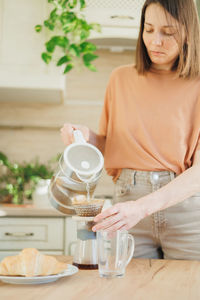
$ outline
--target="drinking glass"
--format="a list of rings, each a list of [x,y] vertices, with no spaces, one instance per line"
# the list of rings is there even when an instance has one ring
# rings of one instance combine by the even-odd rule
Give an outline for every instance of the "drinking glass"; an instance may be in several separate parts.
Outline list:
[[[133,236],[125,230],[119,230],[113,233],[106,231],[102,230],[97,232],[97,236],[98,258],[98,266],[100,277],[112,278],[119,277],[123,277],[125,274],[125,268],[129,263],[133,255],[134,251],[134,245],[135,245]]]

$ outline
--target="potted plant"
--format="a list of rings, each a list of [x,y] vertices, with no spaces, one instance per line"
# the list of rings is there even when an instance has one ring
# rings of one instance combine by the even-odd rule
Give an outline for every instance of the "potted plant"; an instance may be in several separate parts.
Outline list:
[[[26,199],[32,200],[32,195],[38,182],[42,179],[50,179],[53,174],[51,163],[53,160],[48,162],[47,164],[40,164],[37,159],[34,161],[29,163],[25,162],[20,164],[10,162],[6,155],[0,151],[0,203],[4,203],[23,204]]]
[[[98,56],[95,54],[96,46],[88,40],[92,30],[100,31],[100,25],[95,23],[89,23],[87,22],[83,13],[86,4],[85,0],[48,0],[48,2],[52,8],[48,18],[44,20],[43,25],[38,24],[35,27],[36,32],[48,31],[50,34],[50,38],[45,43],[46,51],[42,52],[41,56],[45,63],[48,64],[54,59],[57,66],[63,66],[63,73],[67,73],[76,66],[82,64],[92,71],[96,71],[96,67],[92,63]]]

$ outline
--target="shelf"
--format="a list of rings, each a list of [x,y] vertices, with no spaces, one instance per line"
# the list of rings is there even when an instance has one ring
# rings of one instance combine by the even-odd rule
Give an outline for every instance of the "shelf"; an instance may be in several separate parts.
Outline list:
[[[10,101],[25,102],[59,103],[61,103],[64,101],[65,80],[65,76],[58,73],[52,74],[51,70],[50,68],[49,73],[45,74],[44,70],[39,70],[37,71],[27,67],[26,68],[17,66],[13,67],[7,67],[3,66],[0,71],[0,101]]]

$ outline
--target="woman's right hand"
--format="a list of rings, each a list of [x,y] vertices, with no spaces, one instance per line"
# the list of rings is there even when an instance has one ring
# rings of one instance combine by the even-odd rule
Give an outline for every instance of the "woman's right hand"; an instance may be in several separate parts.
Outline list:
[[[84,139],[88,142],[89,140],[90,130],[87,126],[81,125],[77,125],[69,123],[65,123],[61,129],[60,130],[61,134],[61,138],[64,144],[67,146],[72,143],[74,142],[74,138],[73,133],[74,130],[80,130],[82,132]]]

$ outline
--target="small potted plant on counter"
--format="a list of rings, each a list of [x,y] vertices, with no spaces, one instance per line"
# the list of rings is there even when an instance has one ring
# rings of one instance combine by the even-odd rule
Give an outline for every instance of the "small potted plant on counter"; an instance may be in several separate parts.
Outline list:
[[[36,187],[38,183],[42,180],[47,180],[51,178],[53,174],[53,171],[51,166],[51,162],[44,164],[39,163],[37,159],[34,161],[29,163],[25,162],[20,164],[18,163],[14,163],[10,162],[8,158],[4,153],[0,152],[0,204],[12,203],[13,204],[23,204],[27,200],[31,200]]]

